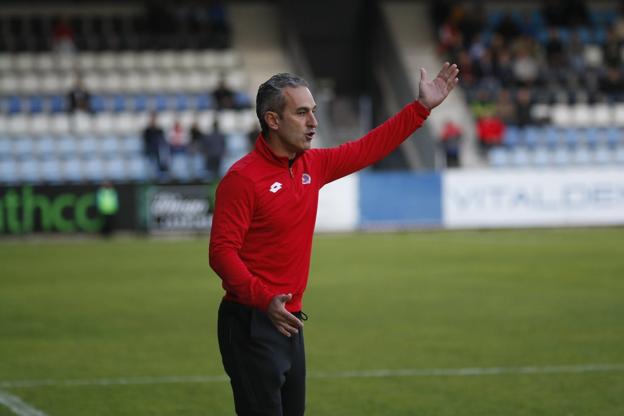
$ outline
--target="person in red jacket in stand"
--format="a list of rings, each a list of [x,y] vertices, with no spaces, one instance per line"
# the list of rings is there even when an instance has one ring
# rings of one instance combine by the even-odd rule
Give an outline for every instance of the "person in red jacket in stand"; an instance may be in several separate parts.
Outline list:
[[[478,119],[476,127],[482,153],[485,155],[491,148],[502,145],[506,128],[504,122],[495,114],[491,114],[482,117]]]
[[[261,85],[257,93],[256,111],[262,130],[252,151],[233,165],[218,185],[209,248],[210,265],[221,279],[225,294],[218,311],[218,340],[224,368],[231,381],[237,415],[303,415],[305,408],[305,361],[302,322],[308,318],[302,311],[302,297],[307,284],[319,192],[324,185],[372,164],[386,156],[423,124],[432,109],[443,101],[458,82],[458,66],[445,63],[435,79],[429,81],[425,70],[421,68],[418,99],[405,107],[394,116],[361,138],[334,148],[312,149],[311,145],[317,130],[316,104],[305,80],[292,74],[277,74]]]

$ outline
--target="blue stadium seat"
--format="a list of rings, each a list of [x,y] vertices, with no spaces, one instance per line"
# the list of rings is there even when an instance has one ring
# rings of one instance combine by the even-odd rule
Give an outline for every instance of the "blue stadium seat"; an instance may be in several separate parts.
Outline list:
[[[132,98],[132,107],[133,111],[138,112],[143,112],[147,111],[148,107],[148,97],[144,94],[138,94]]]
[[[545,128],[544,135],[544,143],[550,148],[554,148],[559,145],[560,137],[560,130],[557,128],[553,126],[549,126]]]
[[[127,174],[129,179],[137,181],[144,181],[149,179],[153,177],[154,173],[146,158],[140,155],[136,154],[131,156],[127,160]]]
[[[21,136],[13,138],[13,155],[18,158],[27,158],[32,157],[35,153],[35,143],[32,137],[28,136]]]
[[[547,148],[540,146],[535,148],[533,155],[533,165],[539,167],[546,167],[551,165],[550,155],[551,155]]]
[[[171,158],[171,174],[173,178],[179,180],[183,181],[187,181],[192,179],[191,163],[187,155],[183,154],[174,154]]]
[[[62,172],[60,160],[54,157],[53,157],[42,160],[40,163],[41,180],[50,183],[56,183],[61,181],[62,177]]]
[[[98,139],[94,136],[88,135],[86,136],[78,137],[77,140],[78,149],[77,150],[79,154],[85,157],[94,157],[98,151]]]
[[[11,138],[4,136],[6,137],[0,137],[0,160],[3,159],[8,158],[12,156],[12,146],[13,148],[12,140]]]
[[[577,146],[574,150],[572,154],[572,160],[573,164],[583,166],[591,164],[592,160],[592,156],[588,148],[584,146]]]
[[[61,166],[62,178],[67,181],[72,182],[80,182],[83,178],[81,165],[80,160],[76,157],[71,157],[66,159],[61,162]]]
[[[120,151],[119,141],[117,137],[112,135],[107,135],[100,138],[99,141],[99,145],[100,153],[108,157],[116,156]]]
[[[113,112],[121,112],[125,111],[129,108],[127,105],[127,99],[124,95],[118,94],[111,96],[111,107],[110,107]]]
[[[527,148],[518,146],[512,149],[511,148],[510,159],[511,165],[518,167],[526,167],[530,165],[531,161],[530,157],[530,153]]]
[[[7,112],[10,114],[14,114],[22,112],[22,101],[20,97],[18,96],[9,96],[7,100]]]
[[[162,94],[157,94],[152,97],[153,104],[152,109],[158,112],[166,111],[168,108],[168,100],[166,95]]]
[[[77,141],[73,136],[69,135],[65,135],[57,139],[56,148],[57,153],[62,156],[66,157],[72,155],[76,155],[78,152],[78,146]]]
[[[174,110],[177,111],[185,111],[189,109],[191,105],[191,98],[190,96],[186,94],[180,93],[181,94],[176,94],[174,97],[174,103],[175,101]]]
[[[35,95],[33,96],[28,97],[27,106],[27,111],[33,114],[43,113],[44,109],[44,98],[38,95]]]
[[[62,95],[54,95],[50,97],[50,108],[51,112],[55,113],[59,113],[64,112],[67,110],[67,106],[66,97]]]
[[[34,183],[38,182],[40,179],[39,164],[37,159],[31,156],[32,157],[27,157],[18,162],[18,171],[20,180],[25,182]]]
[[[56,142],[53,136],[45,135],[40,137],[35,140],[37,151],[38,157],[47,158],[53,157],[56,150]]]
[[[609,148],[603,145],[600,145],[595,148],[593,152],[592,159],[593,163],[597,165],[607,165],[611,163],[611,152]]]
[[[115,181],[120,181],[126,179],[127,175],[124,161],[121,157],[118,156],[109,158],[104,161],[104,176],[108,179]]]
[[[616,127],[610,127],[605,130],[606,140],[607,144],[611,147],[614,148],[620,143],[624,142],[623,140],[622,142],[622,134],[624,134],[624,130],[622,130]]]
[[[511,126],[507,126],[503,140],[503,144],[508,147],[514,147],[518,145],[521,141],[522,133],[522,129],[518,127],[510,125]]]
[[[104,172],[104,167],[101,159],[97,157],[90,157],[82,161],[82,166],[83,174],[85,179],[90,181],[99,182],[105,179]]]
[[[125,154],[129,155],[134,154],[141,154],[143,151],[143,141],[141,136],[135,135],[129,135],[124,137],[121,137],[119,142],[120,146],[120,151]]]
[[[17,163],[15,159],[0,159],[0,183],[13,184],[19,181],[17,169]]]
[[[196,106],[196,110],[203,111],[201,110],[206,110],[210,109],[214,107],[212,96],[208,94],[199,94],[197,97]]]
[[[504,148],[500,147],[492,148],[488,153],[488,159],[489,165],[497,168],[509,166],[508,153]]]
[[[529,126],[524,129],[524,142],[527,147],[532,148],[539,144],[541,140],[542,132],[541,128],[534,126]]]
[[[106,111],[106,101],[104,96],[100,95],[92,95],[90,99],[90,109],[94,112],[98,113],[99,112]]]
[[[581,137],[579,129],[575,128],[566,128],[563,132],[563,140],[566,145],[572,148],[573,148],[579,145],[581,141]]]

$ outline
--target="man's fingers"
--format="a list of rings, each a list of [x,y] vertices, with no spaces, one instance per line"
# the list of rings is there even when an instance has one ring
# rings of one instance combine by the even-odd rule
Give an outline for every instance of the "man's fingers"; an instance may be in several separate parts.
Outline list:
[[[420,70],[420,74],[421,82],[427,82],[427,73],[425,69],[421,67]]]
[[[437,76],[442,78],[445,79],[447,78],[448,72],[450,66],[449,62],[445,62],[439,72]]]

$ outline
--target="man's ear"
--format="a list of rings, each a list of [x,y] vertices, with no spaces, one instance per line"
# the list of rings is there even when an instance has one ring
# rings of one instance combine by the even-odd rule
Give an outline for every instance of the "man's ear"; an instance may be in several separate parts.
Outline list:
[[[273,130],[277,130],[279,127],[279,116],[276,112],[268,111],[265,114],[265,121],[268,127]]]

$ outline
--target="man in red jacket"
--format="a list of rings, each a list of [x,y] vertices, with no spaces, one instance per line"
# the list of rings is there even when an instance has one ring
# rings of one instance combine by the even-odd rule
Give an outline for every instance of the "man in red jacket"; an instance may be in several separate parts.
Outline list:
[[[319,190],[326,184],[370,165],[386,156],[422,125],[431,110],[442,102],[457,83],[458,66],[445,63],[435,79],[429,81],[425,70],[421,69],[418,99],[360,139],[330,149],[311,149],[311,143],[316,133],[316,104],[305,80],[290,74],[277,74],[260,86],[257,94],[256,111],[262,129],[253,151],[234,164],[223,178],[217,189],[209,252],[210,264],[221,279],[226,294],[219,308],[218,337],[224,367],[231,380],[237,415],[303,416],[305,405],[305,357],[304,352],[302,298],[308,279],[313,234],[316,218]]]

